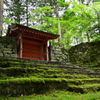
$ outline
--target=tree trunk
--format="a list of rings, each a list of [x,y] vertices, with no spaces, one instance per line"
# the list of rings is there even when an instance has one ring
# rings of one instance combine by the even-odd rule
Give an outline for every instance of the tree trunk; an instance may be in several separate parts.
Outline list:
[[[61,47],[62,46],[61,41],[61,31],[60,27],[61,29],[60,24],[58,21],[57,27],[58,29],[59,39],[58,37],[59,46]],[[57,4],[57,0],[54,0],[55,4],[55,9],[56,17],[58,20],[59,21],[59,14]]]
[[[26,13],[27,17],[26,15],[27,19],[26,17],[27,23],[27,28],[29,26],[28,23],[28,17],[29,19],[28,12],[28,0],[26,0]]]
[[[18,12],[17,21],[19,25],[20,23],[20,14]]]
[[[2,36],[2,29],[3,17],[3,0],[0,0],[0,36]]]
[[[89,43],[90,41],[90,39],[88,31],[87,33],[87,39]]]

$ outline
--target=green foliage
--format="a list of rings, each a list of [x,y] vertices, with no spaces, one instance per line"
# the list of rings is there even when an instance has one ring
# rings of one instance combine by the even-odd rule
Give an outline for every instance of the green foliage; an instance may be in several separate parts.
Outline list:
[[[93,42],[100,41],[100,33],[97,33],[99,34],[92,38],[94,39],[92,40]]]
[[[57,0],[57,5],[59,16],[59,22],[56,16],[56,14],[57,14],[55,10],[56,2],[53,0],[37,0],[39,1],[33,0],[35,1],[29,0],[11,0],[11,2],[7,0],[5,0],[4,3],[7,7],[8,8],[4,9],[8,14],[5,14],[4,17],[3,22],[4,20],[4,25],[12,23],[12,22],[17,23],[24,23],[26,26],[26,22],[31,24],[28,24],[33,28],[48,32],[56,34],[58,34],[58,31],[57,24],[60,23],[60,28],[62,37],[62,41],[61,42],[63,46],[64,47],[68,49],[73,45],[80,44],[78,43],[84,42],[99,41],[100,34],[100,4],[99,0],[93,0],[93,2],[94,3],[90,4],[90,0],[87,1],[86,5],[84,4],[84,0],[79,0],[81,3],[73,1],[69,2],[65,2],[64,0]],[[58,45],[58,40],[52,40],[52,42],[54,45]],[[30,17],[30,21],[28,20]],[[35,4],[35,8],[34,6]],[[34,7],[31,7],[32,6]],[[61,12],[63,13],[60,13]],[[5,30],[6,32],[6,29]]]
[[[100,7],[99,1],[97,5],[97,3],[93,3],[93,4],[88,6],[86,5],[81,4],[76,2],[72,2],[72,8],[67,8],[62,16],[62,18],[66,24],[66,34],[63,35],[63,38],[62,43],[66,43],[63,45],[68,48],[69,47],[65,46],[66,44],[69,45],[70,48],[72,42],[72,44],[75,44],[80,43],[84,41],[84,42],[89,41],[94,38],[98,36],[99,34],[96,33],[98,32],[94,30],[98,30],[99,32],[99,23],[100,21],[98,20],[99,18],[99,13],[98,15],[99,9],[99,5]]]
[[[93,0],[93,2],[100,2],[100,0]]]
[[[53,16],[54,9],[53,11],[51,6],[43,6],[45,7],[40,7],[35,10],[34,9],[31,13],[30,21],[34,23],[35,21],[35,26],[30,27],[33,28],[37,29],[51,33],[57,34],[58,32],[56,31],[58,31],[57,27],[57,23],[59,22],[56,17]],[[54,42],[56,41],[57,43],[57,40],[54,41],[53,39],[52,43],[57,45],[58,44]]]
[[[57,30],[56,25],[58,21],[56,20],[58,19],[52,16],[53,12],[53,10],[51,8],[53,7],[47,6],[43,7],[40,7],[35,10],[32,11],[30,19],[32,22],[36,21],[37,25],[35,27],[31,27],[34,28],[45,31],[52,33],[57,34]],[[41,12],[41,16],[40,14]]]
[[[8,19],[4,18],[3,19],[3,23],[10,24],[12,23],[12,21]]]
[[[72,36],[74,35],[69,32],[68,32],[64,34],[63,37],[62,41],[61,42],[67,50],[68,49],[72,46],[70,45],[72,42]]]
[[[60,17],[59,22],[57,19],[53,14],[54,10],[51,9],[53,8],[49,6],[41,7],[40,7],[33,11],[31,14],[32,17],[30,19],[36,23],[34,28],[36,28],[45,31],[49,32],[54,33],[56,34],[58,29],[57,30],[57,26],[56,28],[58,22],[60,23],[61,27],[62,35],[62,39],[61,43],[63,44],[66,49],[67,47],[67,49],[71,47],[71,45],[83,42],[89,41],[93,39],[97,36],[95,32],[96,27],[100,24],[94,22],[99,22],[98,19],[99,14],[97,13],[99,10],[99,3],[94,3],[91,5],[85,5],[72,1],[74,2],[70,2],[64,3],[63,0],[58,0],[57,5],[58,3],[58,7],[62,7],[64,10],[63,14]],[[72,7],[69,6],[72,4]],[[53,43],[56,41],[52,41]],[[41,16],[40,14],[41,12]],[[98,6],[95,6],[96,5]]]

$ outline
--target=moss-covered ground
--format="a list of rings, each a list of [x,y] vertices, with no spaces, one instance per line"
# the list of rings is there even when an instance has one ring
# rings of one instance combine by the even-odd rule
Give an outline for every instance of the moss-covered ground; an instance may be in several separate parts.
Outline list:
[[[37,94],[39,95],[35,94],[29,95],[29,96],[21,94],[19,97],[10,97],[8,96],[7,98],[3,97],[0,97],[0,100],[100,100],[100,92],[97,92],[93,93],[95,92],[90,92],[86,94],[87,93],[84,94],[72,92],[67,91],[63,90],[64,91],[59,90],[61,91],[57,90],[52,90],[54,91],[47,92],[43,94]]]
[[[92,96],[90,96],[90,99],[87,98],[85,99],[85,96],[90,95],[90,92],[96,92],[94,93],[96,94],[92,93],[94,97],[95,96],[97,96],[99,92],[96,91],[100,91],[100,76],[99,72],[100,68],[87,68],[77,67],[66,65],[59,65],[47,64],[33,63],[16,61],[0,61],[0,97],[2,98],[6,97],[6,98],[10,97],[14,96],[15,97],[19,97],[24,95],[26,97],[16,98],[15,100],[26,100],[25,98],[29,98],[27,100],[44,100],[45,97],[45,100],[65,100],[66,98],[70,98],[67,100],[76,100],[78,96],[80,99],[77,100],[97,100],[97,99],[92,98]],[[98,99],[100,99],[100,96],[98,96]],[[51,92],[52,90],[56,90],[55,91]],[[11,100],[13,99],[11,98],[8,99]],[[41,94],[42,95],[37,95],[37,94]],[[27,96],[30,95],[32,95],[31,96]],[[41,99],[38,98],[42,97],[41,98]],[[33,95],[30,94],[35,94]],[[61,92],[61,96],[60,94]],[[73,93],[73,97],[72,95]],[[0,100],[2,100],[1,98]],[[62,91],[63,90],[65,91]],[[68,92],[69,91],[71,92]],[[56,92],[58,93],[55,93]],[[89,94],[86,94],[87,93]]]

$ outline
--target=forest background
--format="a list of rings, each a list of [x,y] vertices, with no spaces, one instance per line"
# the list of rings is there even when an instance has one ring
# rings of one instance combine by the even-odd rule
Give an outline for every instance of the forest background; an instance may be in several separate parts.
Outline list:
[[[62,46],[68,49],[69,48],[74,45],[76,45],[80,43],[85,42],[100,41],[100,4],[99,0],[80,0],[78,1],[72,0],[33,0],[4,0],[3,3],[3,25],[2,36],[6,34],[7,30],[9,24],[14,23],[20,24],[36,29],[47,32],[52,33],[60,35],[59,36],[58,40],[53,40],[51,41],[53,45],[57,45]],[[1,4],[0,7],[2,7]]]

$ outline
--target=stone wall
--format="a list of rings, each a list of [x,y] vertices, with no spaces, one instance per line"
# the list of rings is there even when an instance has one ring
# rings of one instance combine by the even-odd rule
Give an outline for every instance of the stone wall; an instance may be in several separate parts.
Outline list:
[[[82,43],[78,45],[71,47],[69,51],[69,58],[70,62],[74,63],[89,64],[100,65],[100,41],[98,42],[84,43]]]
[[[52,61],[57,61],[64,62],[68,62],[69,58],[68,54],[68,50],[60,47],[49,46],[49,60]]]
[[[52,61],[57,61],[68,62],[77,64],[81,64],[85,65],[86,64],[91,65],[91,64],[95,66],[99,66],[100,64],[100,41],[98,42],[84,43],[82,43],[78,45],[72,47],[68,50],[64,49],[65,48],[55,47],[51,46],[49,49],[49,54],[51,62]]]
[[[9,37],[0,37],[0,56],[11,57],[17,57],[17,51],[15,38]]]

